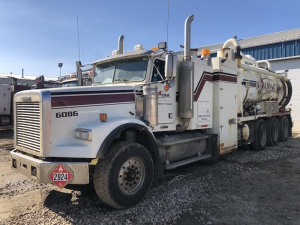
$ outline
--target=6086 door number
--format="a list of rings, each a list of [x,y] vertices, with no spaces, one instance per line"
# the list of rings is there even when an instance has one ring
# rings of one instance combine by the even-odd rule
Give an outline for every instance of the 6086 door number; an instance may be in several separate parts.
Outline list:
[[[56,118],[69,117],[78,116],[78,111],[69,111],[67,112],[57,112],[56,114]]]

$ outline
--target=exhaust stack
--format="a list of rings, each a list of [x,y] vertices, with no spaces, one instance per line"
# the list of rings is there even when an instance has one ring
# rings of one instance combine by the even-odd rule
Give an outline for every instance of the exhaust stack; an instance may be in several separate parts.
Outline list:
[[[185,26],[184,43],[184,60],[186,61],[190,61],[191,58],[190,53],[190,44],[191,28],[191,22],[193,21],[194,17],[194,15],[192,15],[188,17],[185,22]]]
[[[180,63],[179,78],[179,101],[178,114],[182,121],[182,125],[177,125],[176,130],[178,132],[182,132],[184,131],[189,127],[190,119],[193,118],[194,98],[194,84],[193,67],[193,63],[191,60],[190,38],[191,30],[191,23],[194,18],[193,14],[186,19],[185,24],[184,50],[184,61]]]
[[[123,43],[124,37],[122,34],[119,38],[118,45],[118,54],[123,54]]]

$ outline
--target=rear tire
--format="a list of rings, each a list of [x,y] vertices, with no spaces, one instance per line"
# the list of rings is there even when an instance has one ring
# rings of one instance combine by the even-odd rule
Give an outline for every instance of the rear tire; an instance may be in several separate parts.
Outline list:
[[[270,146],[276,146],[278,144],[279,138],[279,123],[277,118],[276,117],[272,117],[267,120],[267,144]]]
[[[266,122],[262,119],[255,121],[254,136],[254,140],[251,144],[251,148],[256,151],[263,150],[266,148],[267,144],[267,127]]]
[[[146,195],[151,185],[154,175],[154,168],[152,158],[148,150],[140,144],[125,141],[116,143],[111,146],[107,155],[103,159],[99,160],[95,168],[94,177],[94,187],[97,194],[103,202],[115,208],[122,209],[135,205]]]
[[[278,119],[279,123],[279,141],[280,141],[284,142],[288,140],[290,127],[290,124],[288,119],[287,116],[283,116]]]

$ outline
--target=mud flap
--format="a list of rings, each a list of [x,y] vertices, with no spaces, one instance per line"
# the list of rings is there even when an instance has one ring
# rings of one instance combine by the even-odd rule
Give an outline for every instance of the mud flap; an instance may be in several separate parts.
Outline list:
[[[218,143],[218,134],[211,134],[207,140],[207,149],[205,153],[206,154],[212,155],[211,156],[211,161],[213,162],[217,162],[219,157],[219,153],[218,146],[217,141]]]
[[[291,116],[289,114],[288,119],[290,124],[289,129],[289,137],[292,137],[292,130],[293,124]]]

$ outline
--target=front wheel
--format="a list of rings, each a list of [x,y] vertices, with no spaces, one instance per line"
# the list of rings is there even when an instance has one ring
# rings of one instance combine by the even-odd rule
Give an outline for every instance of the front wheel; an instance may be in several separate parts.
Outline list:
[[[107,155],[104,159],[99,160],[94,171],[94,185],[96,193],[103,202],[113,207],[121,209],[135,205],[145,196],[151,185],[154,175],[154,168],[152,158],[148,150],[140,144],[125,141],[116,143],[111,146]]]

